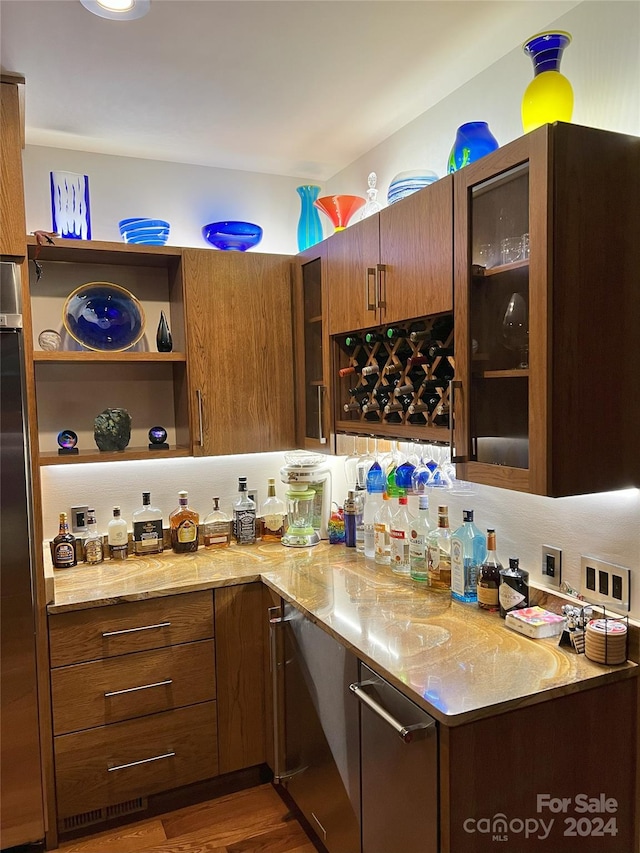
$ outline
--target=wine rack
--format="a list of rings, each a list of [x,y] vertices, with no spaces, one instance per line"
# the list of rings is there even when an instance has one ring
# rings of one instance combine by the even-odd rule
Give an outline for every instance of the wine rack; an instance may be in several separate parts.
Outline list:
[[[450,384],[454,377],[455,363],[453,352],[453,315],[445,314],[412,320],[400,326],[380,326],[332,338],[336,392],[334,396],[336,431],[400,439],[449,442],[451,417]]]

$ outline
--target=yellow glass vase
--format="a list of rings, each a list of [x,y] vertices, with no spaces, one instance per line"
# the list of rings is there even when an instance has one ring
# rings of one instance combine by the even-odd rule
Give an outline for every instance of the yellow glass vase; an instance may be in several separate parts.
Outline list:
[[[525,90],[522,101],[522,122],[524,131],[529,132],[544,124],[558,121],[571,122],[573,110],[573,92],[570,82],[559,70],[562,54],[571,41],[571,34],[560,31],[539,33],[527,40],[523,46],[524,52],[532,58],[534,66],[534,77]]]

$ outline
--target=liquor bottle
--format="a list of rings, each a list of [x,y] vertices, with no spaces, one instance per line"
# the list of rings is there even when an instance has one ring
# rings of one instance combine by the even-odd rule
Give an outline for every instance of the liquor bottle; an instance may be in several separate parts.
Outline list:
[[[142,506],[132,513],[132,519],[134,546],[134,554],[139,555],[161,553],[163,549],[163,524],[162,513],[160,509],[151,505],[151,497],[150,492],[142,492]]]
[[[344,341],[346,349],[353,349],[357,346],[362,344],[362,340],[359,336],[355,335],[349,335],[345,337]]]
[[[410,559],[409,554],[410,538],[414,520],[408,509],[408,498],[403,494],[399,499],[399,507],[392,517],[390,527],[390,563],[393,573],[405,575],[410,575]]]
[[[463,510],[463,524],[455,530],[451,537],[451,583],[452,595],[457,601],[477,603],[477,578],[479,569],[486,557],[486,538],[473,522],[474,514],[472,510]]]
[[[513,610],[529,607],[529,573],[519,568],[519,558],[511,557],[509,561],[509,567],[500,571],[499,604],[501,617],[505,618],[507,613]]]
[[[358,509],[358,504],[355,490],[349,490],[347,499],[344,502],[343,510],[345,529],[345,546],[355,548],[356,544],[356,533]]]
[[[213,510],[203,519],[202,532],[203,544],[205,548],[214,549],[228,547],[231,541],[231,520],[229,516],[219,508],[219,497],[213,497]]]
[[[364,551],[365,559],[375,559],[375,533],[374,526],[376,514],[382,506],[385,483],[384,473],[376,460],[368,471],[366,480],[367,494],[363,514],[364,540]]]
[[[103,538],[98,532],[96,517],[94,508],[88,508],[87,515],[87,535],[84,541],[84,562],[93,565],[102,563],[104,559],[104,555]]]
[[[121,516],[121,511],[119,506],[113,507],[113,516],[107,526],[107,539],[110,559],[117,560],[126,560],[128,555],[128,538],[127,523]]]
[[[175,553],[196,552],[198,548],[198,534],[199,514],[188,506],[188,491],[179,491],[179,506],[169,514],[169,522],[172,548]]]
[[[438,526],[429,534],[428,553],[428,573],[429,577],[428,584],[432,589],[451,592],[451,541],[448,517],[448,507],[441,504],[438,508]]]
[[[478,572],[477,587],[477,597],[479,608],[491,611],[499,611],[499,597],[500,571],[504,568],[497,557],[496,548],[496,535],[494,529],[487,529],[487,555]]]
[[[356,519],[356,553],[360,554],[364,554],[365,550],[364,537],[364,512],[366,497],[366,492],[358,485],[356,485],[356,500],[357,504]]]
[[[247,494],[247,481],[246,477],[239,477],[238,486],[239,497],[233,502],[233,528],[237,544],[241,545],[252,544],[256,542],[256,504]]]
[[[275,478],[268,478],[267,497],[262,504],[260,512],[262,520],[262,540],[266,542],[279,542],[285,531],[285,520],[287,512],[284,502],[276,496]]]
[[[374,559],[376,564],[390,566],[390,537],[391,507],[388,494],[384,491],[383,498],[383,504],[377,512],[374,519]]]
[[[428,581],[428,542],[432,529],[429,517],[429,509],[428,496],[423,494],[419,496],[419,509],[417,517],[414,519],[410,534],[409,549],[410,575],[412,579],[423,582]]]
[[[54,568],[69,568],[77,565],[75,546],[75,538],[69,531],[67,518],[67,514],[63,512],[59,514],[59,530],[58,534],[53,540],[53,551],[52,555]]]

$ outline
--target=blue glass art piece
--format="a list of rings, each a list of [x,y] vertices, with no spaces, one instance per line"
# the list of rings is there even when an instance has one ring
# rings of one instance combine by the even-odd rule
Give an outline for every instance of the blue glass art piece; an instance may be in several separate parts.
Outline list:
[[[298,250],[302,251],[319,242],[323,239],[323,232],[322,225],[318,209],[314,205],[314,201],[318,198],[320,191],[320,187],[313,185],[304,185],[296,187],[296,190],[301,200],[301,208],[297,231]]]
[[[78,454],[77,444],[78,440],[77,434],[73,431],[69,429],[64,429],[58,433],[57,442],[59,446],[58,453],[59,455],[72,454]]]
[[[254,247],[262,240],[263,230],[259,225],[241,221],[225,221],[211,223],[203,226],[202,233],[205,239],[213,246],[218,249],[228,251],[245,251]]]
[[[387,194],[387,201],[389,205],[394,203],[439,179],[438,175],[434,172],[427,170],[414,170],[412,171],[405,171],[396,175],[389,186]]]
[[[148,433],[149,442],[148,447],[149,450],[161,450],[170,448],[167,442],[167,430],[163,427],[159,425],[151,427]]]
[[[123,287],[106,282],[91,282],[81,286],[70,294],[63,307],[62,318],[65,329],[75,341],[91,351],[116,352],[126,350],[138,342],[144,333],[145,321],[143,310],[137,299]]]
[[[491,132],[486,122],[470,122],[462,125],[458,128],[455,141],[449,157],[448,168],[448,173],[452,173],[475,161],[498,148],[499,144]]]
[[[119,221],[119,230],[124,242],[134,244],[157,245],[165,245],[168,240],[170,229],[170,224],[164,220],[145,218],[129,218]]]
[[[88,176],[64,171],[51,171],[50,176],[50,181],[52,216],[52,231],[64,238],[91,240],[91,226]]]

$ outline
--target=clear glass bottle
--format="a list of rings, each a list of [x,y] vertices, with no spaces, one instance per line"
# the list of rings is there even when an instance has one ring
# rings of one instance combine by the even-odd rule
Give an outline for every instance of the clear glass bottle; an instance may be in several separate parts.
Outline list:
[[[128,536],[127,523],[121,516],[121,511],[119,506],[113,507],[113,517],[109,522],[107,528],[107,537],[110,559],[115,560],[126,560],[128,556]]]
[[[364,551],[365,559],[375,560],[375,531],[374,526],[376,514],[382,506],[383,502],[384,486],[384,473],[376,461],[367,474],[367,494],[363,512],[364,546]]]
[[[499,610],[499,596],[500,572],[503,568],[496,553],[496,535],[494,529],[488,528],[487,533],[487,555],[478,572],[477,585],[477,597],[479,608],[495,612]]]
[[[267,497],[261,507],[262,531],[262,540],[266,542],[280,542],[285,530],[285,524],[287,512],[285,503],[276,496],[275,478],[268,478]]]
[[[343,509],[345,528],[345,546],[355,548],[356,544],[356,533],[358,509],[358,503],[355,490],[349,490],[347,498],[344,502]]]
[[[374,559],[376,564],[390,566],[390,537],[391,507],[388,494],[384,491],[383,496],[383,503],[377,512],[374,519]]]
[[[473,510],[463,510],[463,523],[454,532],[451,536],[451,586],[453,598],[459,601],[477,603],[477,578],[479,569],[486,557],[486,537],[473,522],[474,514]]]
[[[188,491],[179,491],[179,506],[169,514],[169,521],[172,549],[175,553],[196,552],[198,548],[198,536],[199,514],[188,506]]]
[[[509,561],[509,567],[500,571],[499,602],[501,618],[505,618],[507,613],[513,610],[529,607],[529,573],[519,568],[519,558],[511,557]]]
[[[365,550],[364,535],[364,512],[366,497],[366,492],[358,487],[356,487],[356,500],[357,504],[356,521],[356,553],[360,554],[364,554]]]
[[[87,517],[87,535],[84,541],[84,562],[88,564],[94,565],[102,563],[104,559],[104,553],[103,538],[98,532],[96,517],[94,508],[88,508]]]
[[[205,518],[203,522],[203,533],[202,537],[204,547],[209,549],[224,548],[229,546],[231,541],[231,519],[225,512],[219,509],[219,497],[213,497],[213,510]]]
[[[238,484],[239,497],[233,502],[233,528],[237,544],[242,545],[255,543],[256,539],[256,503],[247,495],[247,481],[246,477],[240,477]]]
[[[427,494],[420,494],[419,499],[419,506],[418,515],[414,520],[410,535],[409,548],[410,575],[415,581],[428,582],[428,543],[432,528],[429,516],[429,502]]]
[[[139,555],[155,554],[163,552],[163,524],[162,513],[160,509],[151,505],[151,492],[142,492],[142,506],[133,512],[132,519],[134,546],[134,554]]]
[[[448,518],[448,506],[441,504],[438,508],[438,526],[429,534],[428,555],[428,584],[432,589],[451,592],[451,537]]]
[[[59,531],[57,535],[53,540],[53,545],[52,556],[54,568],[69,568],[75,566],[77,563],[75,547],[75,536],[69,532],[67,514],[63,512],[59,514]]]
[[[409,548],[411,532],[414,520],[408,509],[408,498],[403,495],[398,498],[399,506],[391,519],[390,530],[390,563],[392,571],[398,574],[405,575],[410,575],[410,567]]]

